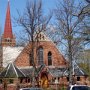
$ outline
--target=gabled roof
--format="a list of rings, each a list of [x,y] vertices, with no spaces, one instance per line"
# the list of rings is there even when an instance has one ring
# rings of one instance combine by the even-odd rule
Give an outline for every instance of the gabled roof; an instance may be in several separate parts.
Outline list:
[[[30,67],[26,68],[20,68],[20,69],[26,76],[27,77],[32,77],[33,69],[33,67],[29,68]]]
[[[59,77],[63,76],[63,72],[64,73],[66,69],[64,68],[49,68],[48,70],[49,74],[50,74],[54,77]]]
[[[27,68],[20,68],[20,69],[26,76],[27,77],[32,77],[33,72],[34,68],[33,67],[29,67]],[[35,75],[38,76],[40,72],[41,72],[44,67],[44,65],[40,65],[42,66],[36,68],[36,70]]]
[[[18,56],[20,54],[24,47],[3,47],[3,67],[5,67],[10,63],[14,62],[14,61]]]
[[[87,75],[85,71],[79,67],[75,61],[74,59],[73,64],[73,74],[78,75],[76,76],[83,75],[81,76],[86,75]]]
[[[42,32],[37,32],[34,36],[35,41],[52,41],[46,34],[44,31],[40,31]]]
[[[12,63],[8,64],[8,66],[0,73],[0,77],[3,78],[17,78],[26,77],[24,73],[20,70]]]
[[[79,67],[75,61],[72,62],[72,68],[73,66],[72,71],[73,71],[72,75],[81,76],[85,76],[86,75],[87,77],[87,74],[84,70]],[[69,74],[69,70],[67,69],[64,73],[65,76],[68,76]]]

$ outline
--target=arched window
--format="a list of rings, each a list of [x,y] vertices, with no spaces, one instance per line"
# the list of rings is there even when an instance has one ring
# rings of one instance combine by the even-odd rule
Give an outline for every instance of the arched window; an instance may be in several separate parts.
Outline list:
[[[30,52],[29,57],[29,61],[30,65],[33,65],[32,62],[33,64],[32,59],[32,54]]]
[[[48,54],[48,65],[52,65],[52,53],[50,51]]]
[[[41,47],[39,47],[38,52],[38,65],[40,65],[44,64],[43,59],[43,48]]]

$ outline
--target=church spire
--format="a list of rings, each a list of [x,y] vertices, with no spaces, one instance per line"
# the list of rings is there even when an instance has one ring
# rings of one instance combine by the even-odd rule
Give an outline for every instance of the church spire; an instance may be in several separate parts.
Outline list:
[[[7,11],[6,14],[6,18],[4,30],[4,38],[12,38],[13,36],[12,31],[12,27],[10,14],[10,7],[9,0],[8,1]]]
[[[5,46],[15,46],[15,37],[13,36],[12,27],[11,19],[10,12],[10,1],[8,0],[8,4],[6,13],[6,17],[4,29],[4,33],[2,37],[2,45]]]

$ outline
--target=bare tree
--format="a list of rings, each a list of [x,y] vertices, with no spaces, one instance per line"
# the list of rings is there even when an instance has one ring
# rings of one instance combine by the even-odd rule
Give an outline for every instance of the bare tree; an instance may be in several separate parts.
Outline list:
[[[90,43],[90,0],[86,0],[87,2],[87,3],[81,10],[78,16],[80,18],[78,19],[86,18],[85,21],[86,21],[85,25],[83,29],[83,32],[80,34],[85,37],[83,37],[85,41],[84,45],[85,44],[86,45]]]
[[[90,0],[85,0],[89,3],[90,3]]]
[[[55,10],[55,14],[57,22],[56,27],[57,25],[58,35],[59,33],[58,41],[62,42],[63,43],[64,43],[67,48],[68,58],[70,63],[69,66],[70,73],[69,74],[69,80],[71,85],[72,83],[72,71],[73,73],[72,68],[73,68],[72,66],[72,62],[75,58],[75,54],[78,54],[75,52],[77,52],[80,45],[81,45],[81,41],[83,41],[81,37],[80,38],[80,34],[82,31],[82,26],[84,26],[84,21],[82,16],[82,19],[79,19],[78,16],[82,8],[83,8],[81,3],[77,3],[77,1],[75,0],[58,0],[58,2],[57,6]]]
[[[35,62],[34,58],[35,60],[34,55],[34,48],[36,47],[34,41],[35,43],[35,36],[34,38],[35,34],[38,34],[44,30],[45,32],[46,27],[49,22],[51,18],[51,15],[50,15],[46,17],[43,15],[42,1],[40,0],[34,0],[32,1],[28,0],[28,3],[27,1],[25,11],[22,16],[21,14],[20,16],[20,12],[19,15],[19,17],[17,21],[17,22],[23,29],[26,33],[27,35],[28,40],[31,45],[31,51],[29,52],[31,60],[32,61],[30,61],[34,68],[33,74],[34,72],[33,79],[33,86],[35,86],[35,81],[34,83],[35,77],[36,68],[35,64],[34,60]],[[37,40],[37,37],[36,38]]]

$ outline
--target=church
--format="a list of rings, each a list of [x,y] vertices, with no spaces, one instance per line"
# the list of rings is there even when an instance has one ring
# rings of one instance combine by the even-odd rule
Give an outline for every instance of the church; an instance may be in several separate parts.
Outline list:
[[[33,71],[32,63],[30,62],[31,56],[31,52],[30,54],[31,48],[31,44],[26,44],[28,45],[24,47],[18,46],[17,48],[16,43],[16,38],[14,34],[12,29],[12,25],[10,11],[10,2],[8,1],[6,16],[5,24],[4,29],[4,31],[1,38],[2,54],[2,58],[0,62],[1,67],[3,67],[6,69],[2,71],[0,75],[0,81],[1,83],[1,79],[4,78],[10,79],[10,83],[9,81],[6,83],[11,84],[13,84],[12,83],[16,85],[17,83],[21,86],[19,87],[26,87],[31,86],[33,74],[34,73],[35,73],[35,78],[39,85],[35,84],[37,86],[46,88],[50,86],[50,87],[55,88],[54,84],[55,86],[57,83],[58,87],[59,87],[63,85],[66,86],[69,84],[69,74],[68,65],[69,63],[60,52],[57,47],[54,43],[46,34],[42,32],[38,35],[39,39],[39,41],[38,46],[36,42],[35,41],[34,54],[34,60],[36,68],[36,71],[34,72]],[[74,79],[75,83],[84,84],[88,84],[87,79],[88,79],[88,75],[77,65],[75,61],[73,63],[73,81]],[[6,87],[11,88],[9,85]],[[12,89],[7,89],[10,90],[14,90]],[[12,88],[14,87],[16,86],[12,86]],[[3,88],[3,87],[4,86],[0,87]],[[2,82],[3,84],[3,79]]]

